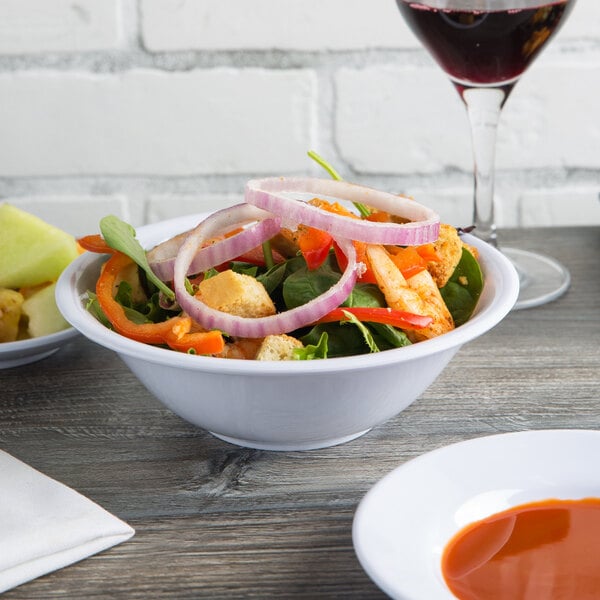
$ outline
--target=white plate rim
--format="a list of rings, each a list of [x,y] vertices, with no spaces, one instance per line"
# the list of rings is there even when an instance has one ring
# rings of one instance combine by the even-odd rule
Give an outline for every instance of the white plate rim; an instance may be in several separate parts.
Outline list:
[[[46,357],[55,351],[75,337],[80,334],[74,327],[69,327],[65,329],[55,333],[39,337],[20,340],[12,342],[5,342],[0,345],[0,369],[16,367],[40,360]]]
[[[600,497],[600,473],[588,465],[595,463],[589,453],[600,458],[600,431],[588,429],[539,429],[477,437],[445,446],[421,455],[401,465],[380,479],[361,500],[355,513],[352,530],[354,548],[360,564],[372,580],[390,597],[399,600],[449,600],[455,598],[443,581],[440,562],[444,546],[455,533],[469,523],[508,508],[528,502],[550,498],[567,498]]]

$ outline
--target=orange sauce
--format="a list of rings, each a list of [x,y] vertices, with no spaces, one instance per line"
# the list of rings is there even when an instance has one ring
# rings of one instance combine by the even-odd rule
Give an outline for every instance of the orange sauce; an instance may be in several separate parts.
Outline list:
[[[449,589],[461,600],[585,600],[600,599],[600,498],[587,498],[580,500],[547,500],[521,505],[469,525],[457,533],[446,546],[442,559],[442,572]]]

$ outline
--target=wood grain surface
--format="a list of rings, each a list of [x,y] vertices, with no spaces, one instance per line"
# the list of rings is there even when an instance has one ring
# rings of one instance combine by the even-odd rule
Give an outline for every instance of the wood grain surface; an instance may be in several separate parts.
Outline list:
[[[548,428],[600,428],[600,227],[504,231],[503,243],[544,251],[560,259],[572,273],[572,288],[559,300],[538,308],[512,312],[499,326],[461,349],[436,382],[406,411],[358,439],[338,447],[304,452],[272,452],[240,448],[227,444],[186,423],[155,400],[114,354],[80,338],[41,363],[0,371],[0,448],[82,493],[134,526],[136,534],[129,542],[4,593],[3,600],[103,598],[261,598],[385,598],[361,568],[353,550],[351,532],[353,513],[366,491],[386,473],[411,458],[453,442],[500,432]]]

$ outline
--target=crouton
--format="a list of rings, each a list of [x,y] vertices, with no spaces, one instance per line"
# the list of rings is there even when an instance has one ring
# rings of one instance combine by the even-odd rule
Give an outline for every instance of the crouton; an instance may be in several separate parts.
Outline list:
[[[255,359],[257,353],[262,343],[264,338],[239,338],[232,342],[228,342],[222,352],[215,356],[223,358],[250,360]]]
[[[455,228],[446,224],[441,224],[438,238],[434,243],[434,248],[441,260],[439,261],[430,261],[427,266],[428,270],[433,278],[438,288],[444,287],[454,272],[462,256],[462,242]]]
[[[242,317],[257,318],[276,314],[276,309],[264,286],[256,279],[248,275],[236,273],[230,269],[202,281],[199,285],[196,297],[210,307],[223,312]]]
[[[303,344],[300,340],[284,334],[279,335],[270,335],[265,337],[255,357],[256,360],[272,361],[293,360],[293,350],[296,348],[302,348]]]

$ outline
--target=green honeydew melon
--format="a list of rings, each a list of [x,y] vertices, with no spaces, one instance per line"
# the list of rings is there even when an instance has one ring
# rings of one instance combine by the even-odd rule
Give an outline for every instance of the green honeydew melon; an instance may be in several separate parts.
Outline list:
[[[0,287],[18,289],[24,287],[33,287],[46,282],[55,281],[67,265],[78,256],[77,244],[74,237],[34,216],[7,203],[0,203]]]
[[[28,317],[28,333],[32,338],[44,336],[57,332],[70,327],[60,312],[55,301],[55,292],[56,284],[54,283],[43,288],[25,300],[22,306],[22,312]]]

